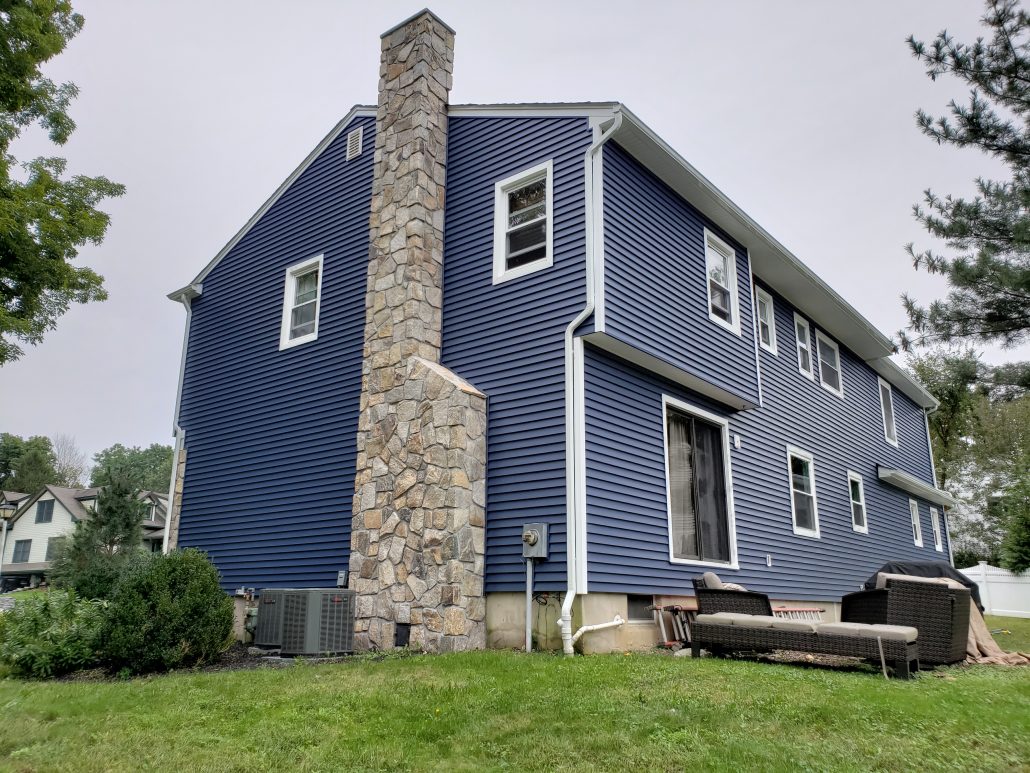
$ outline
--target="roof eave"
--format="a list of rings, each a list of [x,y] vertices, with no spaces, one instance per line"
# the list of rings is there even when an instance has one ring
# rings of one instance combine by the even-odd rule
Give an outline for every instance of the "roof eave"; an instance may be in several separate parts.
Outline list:
[[[877,465],[877,473],[878,479],[912,495],[917,496],[932,503],[947,507],[953,507],[958,504],[958,500],[935,486],[927,483],[904,471],[898,469]]]

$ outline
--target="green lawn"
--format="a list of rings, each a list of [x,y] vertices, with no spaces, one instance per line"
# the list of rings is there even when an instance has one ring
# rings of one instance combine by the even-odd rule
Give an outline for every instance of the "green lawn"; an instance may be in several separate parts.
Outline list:
[[[878,674],[743,661],[699,660],[652,654],[563,658],[555,655],[482,652],[459,655],[402,657],[251,671],[179,674],[117,683],[40,683],[0,680],[0,770],[58,770],[422,770],[744,770],[1024,770],[1030,757],[1030,671],[987,667],[953,668],[910,681],[886,681]]]
[[[1002,649],[1009,651],[1018,651],[1024,653],[1030,653],[1030,618],[999,617],[987,615],[984,620],[991,631],[1002,631],[994,634],[995,640]]]

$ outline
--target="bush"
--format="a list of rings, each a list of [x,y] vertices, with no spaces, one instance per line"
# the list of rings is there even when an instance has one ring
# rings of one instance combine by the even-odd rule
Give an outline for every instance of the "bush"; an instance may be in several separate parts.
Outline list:
[[[144,673],[200,664],[216,658],[231,642],[233,619],[233,602],[220,587],[218,572],[203,553],[193,548],[169,553],[143,556],[126,565],[110,600],[104,632],[104,660],[113,670]]]
[[[16,675],[46,678],[97,665],[99,659],[97,649],[104,621],[104,603],[80,599],[72,591],[54,591],[31,596],[17,602],[13,608],[0,616],[0,661],[9,666]]]

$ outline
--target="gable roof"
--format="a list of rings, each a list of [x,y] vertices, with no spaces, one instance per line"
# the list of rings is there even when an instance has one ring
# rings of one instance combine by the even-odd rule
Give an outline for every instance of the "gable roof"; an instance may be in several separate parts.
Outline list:
[[[623,118],[612,138],[640,163],[737,241],[748,246],[753,273],[806,315],[814,324],[860,357],[879,375],[894,385],[921,408],[935,410],[939,403],[910,373],[891,359],[895,347],[889,338],[731,200],[620,102],[580,102],[576,103],[514,103],[453,105],[448,107],[448,115],[485,117],[519,115],[576,116],[613,119],[618,112]],[[305,159],[240,230],[190,283],[167,296],[178,302],[201,295],[203,279],[247,233],[354,118],[375,116],[375,106],[355,105]]]
[[[28,496],[26,493],[4,490],[0,492],[0,500],[11,503],[16,503],[22,500]]]
[[[52,485],[49,484],[21,504],[10,520],[11,525],[25,513],[44,493],[50,493],[62,506],[76,522],[90,518],[90,511],[83,503],[87,500],[95,499],[101,491],[101,487],[95,487],[79,489]],[[150,491],[140,491],[139,500],[150,500],[162,508],[167,499],[167,495]]]

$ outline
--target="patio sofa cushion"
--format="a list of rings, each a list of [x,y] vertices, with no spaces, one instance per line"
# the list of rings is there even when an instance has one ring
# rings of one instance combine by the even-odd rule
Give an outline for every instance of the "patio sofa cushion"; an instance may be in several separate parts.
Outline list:
[[[697,614],[694,622],[706,624],[727,625],[732,625],[732,613],[719,612],[711,614]]]
[[[815,633],[817,630],[818,623],[808,621],[783,618],[776,617],[771,627],[775,630],[780,630]]]
[[[768,628],[772,627],[773,618],[769,616],[753,615],[742,613],[722,612],[710,614],[698,614],[695,621],[704,623],[741,626],[759,628]]]
[[[879,637],[886,640],[904,641],[910,643],[916,641],[919,632],[916,628],[908,626],[886,625],[871,625],[859,623],[823,623],[818,625],[816,631],[820,634],[828,634],[846,636],[860,636],[870,638],[875,638]]]
[[[704,583],[704,587],[711,589],[722,589],[724,585],[721,579],[716,573],[709,571],[702,573],[702,579]]]

